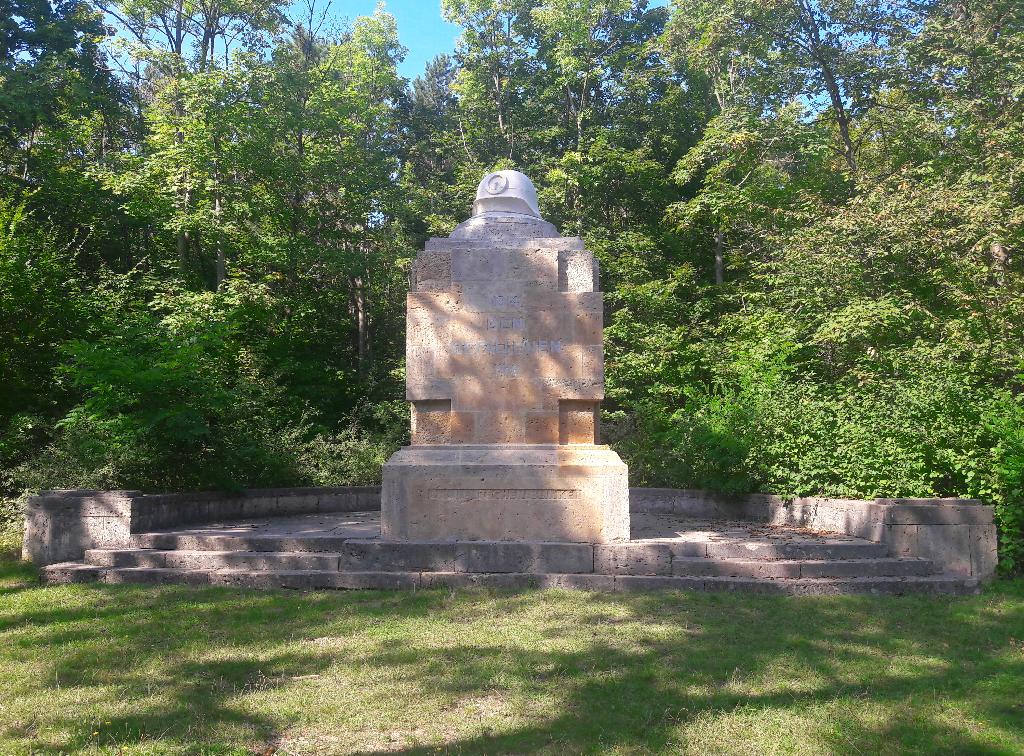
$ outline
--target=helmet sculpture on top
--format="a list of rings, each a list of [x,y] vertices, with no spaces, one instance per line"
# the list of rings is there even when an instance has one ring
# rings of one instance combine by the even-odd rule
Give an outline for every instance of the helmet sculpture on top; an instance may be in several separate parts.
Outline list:
[[[502,170],[485,175],[479,185],[473,207],[473,215],[478,216],[485,213],[520,214],[540,218],[536,191],[530,179],[521,172],[510,170]]]

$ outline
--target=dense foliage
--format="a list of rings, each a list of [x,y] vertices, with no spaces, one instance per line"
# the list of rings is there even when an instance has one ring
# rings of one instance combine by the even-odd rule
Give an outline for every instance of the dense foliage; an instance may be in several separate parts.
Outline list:
[[[515,166],[535,179],[545,215],[567,234],[581,234],[600,258],[607,303],[606,436],[630,462],[633,484],[852,496],[972,496],[997,505],[1004,570],[1024,566],[1024,6],[1014,0],[974,4],[943,0],[677,0],[665,9],[636,0],[444,0],[441,11],[464,30],[454,55],[438,57],[411,83],[396,71],[404,53],[394,19],[382,10],[328,32],[325,7],[250,0],[221,4],[12,0],[0,36],[0,481],[5,492],[75,486],[160,488],[372,482],[388,452],[406,439],[407,413],[402,399],[404,290],[409,259],[427,236],[446,233],[463,218],[482,172]]]

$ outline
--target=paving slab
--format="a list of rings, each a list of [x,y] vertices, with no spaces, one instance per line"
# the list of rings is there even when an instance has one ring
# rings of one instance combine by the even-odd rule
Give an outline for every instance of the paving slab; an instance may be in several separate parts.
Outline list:
[[[874,550],[880,545],[862,538],[786,525],[774,525],[733,520],[694,519],[674,514],[632,513],[630,525],[632,536],[628,543],[640,545],[669,544],[675,556],[707,556],[709,551],[734,549],[737,557],[746,553],[796,551],[824,553],[831,549],[843,550],[865,547]],[[203,548],[204,543],[212,547],[232,542],[240,546],[253,542],[280,543],[308,541],[312,544],[348,541],[384,541],[380,536],[380,513],[376,511],[362,512],[326,513],[264,518],[256,517],[227,522],[157,530],[132,536],[135,548]],[[273,549],[311,551],[315,549]]]

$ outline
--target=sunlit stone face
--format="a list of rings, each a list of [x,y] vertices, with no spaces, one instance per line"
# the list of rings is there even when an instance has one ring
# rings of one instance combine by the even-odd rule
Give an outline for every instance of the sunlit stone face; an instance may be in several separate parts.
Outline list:
[[[524,222],[491,219],[488,230],[467,228],[471,238],[432,239],[416,260],[413,286],[408,298],[407,339],[407,397],[413,404],[413,444],[516,443],[544,444],[596,443],[597,404],[603,396],[602,306],[595,259],[576,238],[516,236],[519,225],[529,233],[538,222],[531,218]]]
[[[412,405],[412,446],[398,451],[385,466],[382,499],[382,534],[397,539],[618,541],[629,537],[627,468],[613,451],[598,445],[598,406],[603,394],[602,302],[596,261],[579,238],[566,238],[540,217],[532,184],[520,172],[504,171],[485,175],[478,189],[473,216],[456,228],[450,237],[430,239],[415,261],[407,308],[407,397]]]

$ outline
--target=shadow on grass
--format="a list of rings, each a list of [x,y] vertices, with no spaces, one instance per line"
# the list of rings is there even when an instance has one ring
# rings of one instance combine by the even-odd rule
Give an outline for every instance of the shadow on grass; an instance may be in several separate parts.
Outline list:
[[[1006,753],[970,727],[937,717],[930,704],[941,698],[1000,732],[1019,732],[1024,724],[1018,696],[1024,677],[1024,619],[1024,583],[1001,585],[987,595],[968,599],[831,597],[805,598],[687,594],[609,595],[538,591],[518,593],[464,592],[305,594],[168,587],[69,586],[38,590],[15,611],[0,610],[0,657],[6,665],[42,658],[48,670],[27,681],[36,692],[76,689],[85,695],[96,686],[111,685],[139,695],[140,703],[122,718],[103,723],[110,745],[162,744],[187,749],[202,744],[272,743],[293,721],[238,703],[239,695],[272,691],[340,664],[388,669],[425,700],[440,695],[451,701],[490,695],[553,696],[559,701],[550,713],[519,721],[504,730],[451,738],[444,746],[455,753],[679,749],[679,728],[709,715],[782,711],[798,714],[840,701],[848,710],[846,723],[814,733],[823,748],[833,750]],[[51,726],[70,735],[32,742],[36,752],[68,752],[99,743],[81,712],[46,713]],[[313,643],[327,628],[333,636],[369,638],[368,651],[355,657]],[[857,720],[857,701],[882,704],[892,714],[876,725]],[[522,622],[533,622],[543,642],[510,642],[509,633]],[[791,669],[794,685],[782,687],[763,677]],[[917,659],[919,667],[889,669],[888,658]],[[28,733],[1,721],[7,737],[26,738]],[[160,695],[153,697],[142,681],[151,672]],[[407,747],[407,753],[432,753],[434,748]],[[425,638],[440,636],[447,642],[435,645]]]
[[[338,660],[331,649],[296,652],[288,646],[296,640],[317,638],[327,624],[336,632],[357,631],[367,624],[425,615],[431,598],[397,593],[309,594],[168,586],[153,587],[76,585],[47,588],[21,583],[23,607],[9,613],[0,605],[0,668],[42,657],[49,670],[31,680],[35,693],[45,699],[47,690],[89,698],[89,691],[101,686],[112,686],[141,701],[127,716],[104,719],[101,737],[97,739],[98,717],[72,709],[39,717],[55,730],[72,734],[48,740],[38,734],[38,724],[27,727],[4,723],[0,709],[0,751],[6,738],[30,739],[32,753],[68,753],[103,744],[120,747],[157,742],[189,750],[197,745],[232,741],[274,743],[282,723],[232,703],[239,695],[270,690],[319,673]],[[36,580],[34,572],[6,564],[11,573]],[[196,653],[197,643],[208,653]],[[237,752],[237,743],[225,752]],[[249,653],[257,647],[263,654]]]
[[[20,531],[8,530],[0,530],[0,596],[38,585],[38,571],[31,563],[21,560]]]
[[[573,752],[612,747],[658,751],[678,749],[677,727],[709,713],[787,709],[797,711],[845,699],[883,704],[893,715],[876,727],[817,733],[823,744],[840,753],[848,750],[977,753],[1007,753],[1007,746],[990,744],[975,736],[971,727],[937,721],[914,707],[939,692],[953,701],[972,701],[976,716],[1006,731],[1024,733],[1024,712],[1019,695],[1024,683],[1024,653],[997,665],[1004,683],[994,686],[992,650],[1008,650],[1024,631],[1024,602],[998,617],[978,615],[962,603],[940,599],[799,599],[729,596],[725,598],[671,594],[615,597],[614,601],[627,606],[634,620],[660,622],[678,610],[701,622],[701,629],[681,640],[649,640],[628,651],[607,646],[598,639],[583,653],[520,652],[514,663],[521,674],[553,670],[566,704],[558,716],[500,734],[487,734],[449,744],[455,751],[498,753],[546,750]],[[420,659],[414,650],[398,650],[377,655],[372,663],[394,667],[418,681],[423,690],[446,684],[456,693],[486,692],[486,684],[475,688],[474,682],[494,677],[488,667],[500,648],[460,648],[430,660]],[[783,658],[794,659],[819,681],[812,689],[762,692],[737,692],[729,682],[749,678]],[[882,675],[852,683],[843,671],[866,660],[883,663],[887,655],[912,652],[933,663],[915,675]],[[404,753],[432,753],[434,748],[405,748]],[[692,694],[689,690],[710,685],[715,692]],[[708,607],[716,607],[726,615],[710,616]]]

